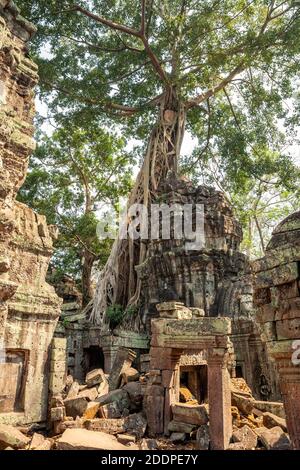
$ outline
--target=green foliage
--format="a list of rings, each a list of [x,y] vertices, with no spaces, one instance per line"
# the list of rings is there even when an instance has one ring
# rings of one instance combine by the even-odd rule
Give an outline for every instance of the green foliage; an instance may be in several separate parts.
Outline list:
[[[77,126],[70,120],[66,126],[57,128],[50,138],[46,135],[40,136],[37,151],[32,159],[27,179],[19,194],[19,199],[41,213],[46,215],[48,223],[58,225],[60,233],[52,263],[52,271],[48,279],[53,282],[59,281],[64,274],[69,274],[81,282],[81,274],[88,252],[91,256],[91,270],[93,261],[98,260],[99,266],[104,264],[109,254],[111,246],[111,240],[98,240],[96,233],[96,229],[100,216],[105,217],[105,204],[117,204],[119,196],[126,195],[131,188],[131,170],[132,156],[124,150],[124,140],[116,135],[101,128],[97,129],[87,125],[83,128]]]
[[[112,305],[107,308],[106,314],[110,324],[111,328],[113,329],[119,325],[123,319],[125,314],[125,312],[122,306],[117,304],[116,305]]]
[[[182,171],[196,180],[215,184],[227,193],[243,222],[245,230],[258,217],[263,225],[273,226],[275,219],[298,205],[299,173],[287,147],[296,142],[296,131],[300,116],[299,85],[300,59],[300,5],[297,1],[265,0],[177,0],[147,1],[145,15],[145,37],[152,53],[150,54],[140,36],[116,29],[74,9],[74,4],[88,9],[93,14],[138,31],[141,27],[141,2],[134,1],[80,0],[17,0],[22,13],[39,27],[31,46],[31,54],[40,66],[41,79],[39,97],[48,107],[49,115],[60,129],[53,149],[51,142],[41,146],[32,165],[27,185],[27,199],[48,215],[50,221],[62,220],[62,212],[66,213],[72,224],[81,230],[87,221],[72,214],[73,207],[83,206],[83,195],[70,176],[75,170],[75,165],[56,172],[54,162],[69,157],[65,142],[69,142],[69,122],[74,123],[78,131],[71,133],[71,147],[82,149],[73,153],[80,166],[84,160],[84,147],[88,146],[92,155],[97,156],[102,146],[110,146],[107,136],[102,143],[93,145],[95,132],[105,125],[114,134],[117,130],[122,134],[124,147],[133,138],[146,141],[157,115],[152,99],[158,96],[170,86],[175,87],[181,101],[187,103],[187,128],[197,142],[193,155],[181,160]],[[101,196],[114,198],[122,185],[111,188],[102,179]],[[218,87],[237,67],[239,71],[223,87]],[[252,235],[245,239],[245,246],[251,250],[255,241]],[[274,197],[278,205],[266,207],[268,197]],[[140,159],[144,152],[137,147],[132,153]],[[50,149],[53,163],[49,166],[46,147]],[[93,232],[93,221],[88,219],[86,227]],[[73,269],[78,260],[72,248]],[[203,96],[202,106],[194,106],[196,101]],[[97,171],[91,171],[89,177],[102,174]],[[49,186],[51,198],[42,188]],[[91,157],[92,167],[96,164],[95,158]],[[47,174],[50,170],[52,175],[50,182]]]

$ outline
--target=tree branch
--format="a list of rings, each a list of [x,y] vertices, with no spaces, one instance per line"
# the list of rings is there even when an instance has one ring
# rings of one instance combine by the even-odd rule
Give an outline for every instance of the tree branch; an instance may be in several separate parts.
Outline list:
[[[192,107],[197,106],[201,103],[205,101],[209,98],[216,95],[219,91],[223,90],[233,79],[235,76],[242,72],[245,68],[244,64],[242,62],[241,64],[237,66],[234,70],[217,85],[208,90],[200,95],[187,102],[186,106],[187,108],[188,109]]]
[[[140,38],[140,32],[132,28],[119,24],[93,13],[78,5],[74,5],[69,11],[76,11],[92,19],[97,22],[109,27],[109,28],[120,31],[127,34]]]

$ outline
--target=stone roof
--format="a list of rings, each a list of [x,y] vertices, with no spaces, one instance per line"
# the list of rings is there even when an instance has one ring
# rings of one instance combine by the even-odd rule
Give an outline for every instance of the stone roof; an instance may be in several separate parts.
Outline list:
[[[300,245],[300,210],[291,214],[280,223],[274,230],[271,238],[265,251],[275,250],[274,249],[287,246],[288,245]]]

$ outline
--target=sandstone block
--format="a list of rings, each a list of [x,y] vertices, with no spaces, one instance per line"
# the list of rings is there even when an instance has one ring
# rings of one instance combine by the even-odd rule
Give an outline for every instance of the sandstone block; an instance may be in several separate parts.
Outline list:
[[[209,450],[210,440],[209,425],[205,424],[199,427],[197,431],[196,438],[196,446],[197,450]]]
[[[290,448],[290,440],[287,434],[283,431],[281,427],[278,426],[271,429],[269,429],[261,433],[260,438],[260,439],[262,443],[266,449],[271,450],[289,450]]]
[[[234,432],[232,438],[234,443],[237,442],[242,444],[245,450],[250,450],[255,449],[255,448],[257,444],[257,436],[255,433],[249,426],[246,425]]]
[[[84,423],[84,427],[89,430],[98,431],[104,432],[109,434],[116,435],[125,432],[125,422],[124,418],[118,419],[117,419],[116,419],[94,418],[96,419],[86,420]]]
[[[125,385],[126,384],[130,382],[134,382],[139,380],[139,376],[140,376],[139,372],[135,369],[131,367],[122,372],[122,379]]]
[[[31,441],[29,448],[30,450],[34,450],[38,448],[39,446],[43,445],[45,441],[45,437],[41,434],[37,433],[34,433],[32,438]]]
[[[87,399],[89,401],[95,401],[98,396],[98,391],[96,387],[92,388],[88,388],[83,390],[78,393],[78,397],[82,397]]]
[[[287,429],[286,420],[279,417],[269,412],[265,412],[264,414],[263,412],[263,424],[266,428],[270,429],[276,427],[276,426],[280,426],[281,427],[283,431],[287,432]]]
[[[74,418],[83,416],[87,408],[88,404],[86,398],[80,397],[77,397],[73,398],[67,398],[64,402],[65,407],[67,416],[70,416]]]
[[[13,426],[0,424],[0,449],[2,448],[3,449],[9,446],[15,449],[24,449],[30,441],[30,439],[15,428]]]
[[[127,445],[131,443],[135,443],[136,441],[136,436],[131,435],[127,434],[118,434],[117,436],[117,440],[122,444]]]
[[[143,413],[136,413],[128,416],[125,420],[124,426],[126,431],[137,436],[138,439],[142,438],[145,434],[147,426],[147,422],[146,418]]]
[[[180,442],[184,442],[186,439],[186,435],[185,433],[175,432],[171,434],[170,438],[171,442],[177,443]]]
[[[158,449],[158,445],[156,439],[142,439],[141,444],[140,442],[141,450],[156,450]]]
[[[78,396],[79,390],[80,387],[78,382],[77,381],[73,381],[71,385],[67,395],[68,400],[70,398],[74,398]]]
[[[88,372],[88,374],[86,376],[86,383],[89,388],[93,387],[106,381],[106,378],[102,369],[95,369],[95,370]]]
[[[177,403],[172,406],[173,418],[176,422],[177,421],[189,424],[199,425],[207,424],[208,420],[208,413],[206,405],[191,405],[187,403],[186,404],[182,403]]]
[[[56,408],[52,408],[50,412],[50,418],[52,422],[57,421],[63,421],[65,417],[66,412],[65,411],[65,407],[54,407]]]
[[[169,423],[168,427],[168,431],[171,432],[179,432],[189,434],[195,429],[196,425],[192,424],[189,424],[173,420]]]
[[[60,450],[125,450],[130,449],[119,442],[118,442],[116,438],[108,434],[101,432],[90,431],[85,429],[67,429],[63,434],[57,441],[57,449]]]
[[[99,410],[100,405],[99,403],[94,401],[90,401],[88,404],[86,409],[83,415],[83,419],[86,420],[91,420],[95,418],[96,417]]]

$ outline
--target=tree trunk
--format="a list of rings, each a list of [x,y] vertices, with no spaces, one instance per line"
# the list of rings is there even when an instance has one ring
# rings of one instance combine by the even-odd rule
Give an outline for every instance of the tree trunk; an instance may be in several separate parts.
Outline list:
[[[165,92],[161,103],[158,121],[151,133],[145,158],[134,187],[129,197],[127,207],[137,203],[148,207],[155,197],[160,182],[165,179],[169,171],[177,172],[177,166],[185,128],[185,107],[180,101],[174,89],[170,89]],[[116,239],[114,243],[111,254],[104,269],[100,274],[95,297],[91,321],[97,324],[108,327],[106,319],[106,310],[108,305],[119,304],[125,308],[129,305],[137,305],[140,295],[140,283],[136,277],[135,266],[143,262],[147,254],[147,241],[133,240],[129,239],[123,240]]]
[[[85,248],[83,252],[82,271],[82,285],[83,303],[83,307],[84,307],[92,300],[94,293],[92,287],[91,276],[92,278],[92,270],[94,262],[96,258],[95,257],[91,252],[86,249]]]

